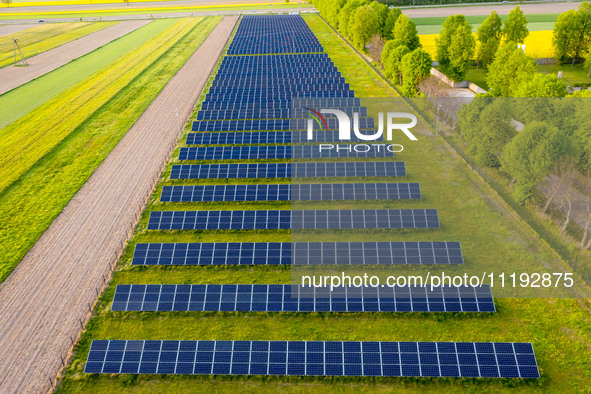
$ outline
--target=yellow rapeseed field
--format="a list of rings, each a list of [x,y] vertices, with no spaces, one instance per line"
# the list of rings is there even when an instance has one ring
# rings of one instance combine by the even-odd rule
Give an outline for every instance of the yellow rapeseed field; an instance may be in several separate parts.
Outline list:
[[[553,57],[554,51],[552,44],[552,36],[553,32],[549,29],[544,31],[532,31],[526,39],[525,41],[526,49],[526,54],[535,58]],[[435,39],[439,34],[428,34],[426,35],[419,35],[420,40],[425,50],[431,54],[431,56],[435,57]]]

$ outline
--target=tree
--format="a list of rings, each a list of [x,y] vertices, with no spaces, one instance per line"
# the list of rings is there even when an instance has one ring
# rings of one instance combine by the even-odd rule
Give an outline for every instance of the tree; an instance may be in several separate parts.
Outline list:
[[[515,135],[516,131],[511,123],[512,117],[510,113],[507,101],[485,97],[475,99],[468,105],[458,112],[459,120],[459,127],[463,137],[469,144],[471,153],[475,155],[475,158],[478,165],[496,168],[500,166],[501,162],[499,157],[504,147],[511,139]]]
[[[490,92],[493,96],[502,97],[513,97],[520,85],[531,79],[536,70],[535,62],[529,57],[524,54],[522,50],[518,49],[516,44],[510,42],[498,51],[493,62],[489,67],[489,71],[486,78],[487,83],[490,88]]]
[[[457,29],[451,41],[448,51],[450,57],[446,71],[446,74],[451,78],[459,81],[463,80],[473,61],[475,42],[471,32],[471,27],[460,25]]]
[[[413,97],[417,96],[417,86],[422,79],[430,75],[430,70],[432,66],[432,59],[429,53],[421,48],[417,48],[403,56],[400,65],[400,70],[402,77],[403,84],[402,85],[402,93],[407,97]]]
[[[522,11],[519,6],[516,6],[509,14],[502,30],[505,37],[506,42],[514,42],[522,44],[527,36],[530,34],[527,28],[527,21]]]
[[[383,38],[378,34],[374,34],[370,40],[368,44],[368,50],[371,58],[377,63],[381,63],[381,53],[383,52],[384,44],[385,44]]]
[[[396,47],[396,42],[392,40],[390,40],[385,43],[381,55],[381,62],[385,67],[385,63],[388,58],[390,54]]]
[[[347,1],[348,0],[329,0],[324,2],[326,3],[323,12],[319,9],[323,14],[328,23],[335,27],[339,26],[338,25],[338,16],[340,11]]]
[[[343,7],[340,11],[338,15],[338,29],[341,34],[345,36],[349,37],[349,33],[350,21],[351,16],[357,8],[363,5],[367,4],[367,1],[361,0],[349,0]]]
[[[536,121],[529,124],[505,146],[503,157],[503,169],[509,173],[515,180],[514,195],[519,203],[525,203],[531,198],[534,187],[545,180],[557,162],[568,156],[572,157],[576,154],[575,143],[565,131],[544,122]]]
[[[553,74],[548,74],[534,73],[528,80],[516,88],[514,95],[516,97],[565,97],[567,94],[567,86],[564,81]]]
[[[387,77],[396,79],[394,80],[398,85],[402,85],[401,64],[402,60],[404,56],[411,52],[408,47],[402,45],[397,47],[392,51],[390,53],[386,61],[384,70]]]
[[[502,23],[500,18],[495,11],[492,11],[490,15],[477,29],[477,38],[479,42],[477,53],[477,61],[479,65],[481,64],[486,67],[491,63],[499,47],[502,34]]]
[[[589,46],[591,42],[591,4],[585,2],[580,5],[579,10],[570,10],[560,14],[554,26],[553,37],[553,45],[555,49],[555,59],[560,62],[565,62],[569,60],[573,63],[586,55],[589,51]]]
[[[378,32],[382,37],[386,37],[386,34],[384,30],[387,17],[389,13],[389,7],[385,4],[383,4],[377,1],[373,1],[369,4],[376,14],[378,19]]]
[[[462,80],[464,77],[471,63],[475,45],[475,41],[471,33],[471,25],[468,23],[463,15],[452,15],[445,20],[442,30],[436,40],[436,59],[439,63],[441,70],[449,77],[455,80]]]
[[[12,2],[12,0],[2,0],[2,2],[5,6],[9,7]]]
[[[398,18],[402,13],[398,8],[389,9],[388,15],[385,21],[383,28],[383,37],[387,40],[391,40],[393,37],[393,32],[396,22]]]
[[[360,50],[363,50],[373,35],[377,33],[379,29],[379,23],[378,16],[374,10],[370,5],[365,5],[360,7],[359,7],[354,11],[350,20],[351,25],[349,29],[350,37],[355,47]]]
[[[395,26],[393,30],[393,38],[392,38],[395,43],[395,47],[403,45],[407,47],[411,52],[417,48],[421,47],[420,40],[418,36],[416,26],[407,16],[403,14],[398,17],[396,21]]]

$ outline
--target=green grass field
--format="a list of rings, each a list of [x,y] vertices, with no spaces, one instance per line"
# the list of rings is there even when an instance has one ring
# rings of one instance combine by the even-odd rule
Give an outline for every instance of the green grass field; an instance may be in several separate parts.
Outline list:
[[[269,392],[417,392],[499,392],[540,390],[547,392],[574,391],[591,385],[590,352],[591,318],[587,301],[551,299],[496,299],[497,314],[419,314],[231,313],[112,313],[110,307],[116,284],[145,283],[290,283],[291,273],[289,267],[131,267],[130,260],[136,242],[161,242],[290,241],[288,232],[250,231],[189,231],[185,232],[146,231],[147,220],[152,210],[173,209],[234,209],[239,206],[245,209],[290,208],[289,204],[254,203],[250,204],[211,204],[203,203],[163,204],[158,201],[162,185],[208,183],[208,181],[169,181],[168,176],[173,159],[153,196],[108,288],[95,309],[95,313],[76,347],[72,363],[66,372],[58,392],[119,392],[123,390],[133,392],[246,391]],[[542,376],[540,380],[449,379],[253,377],[84,375],[83,369],[91,339],[174,339],[371,340],[528,341],[533,343]],[[500,265],[518,268],[530,264],[553,266],[559,263],[557,255],[491,193],[490,187],[472,174],[468,166],[457,158],[439,138],[424,129],[419,143],[409,144],[399,158],[407,163],[408,176],[389,181],[421,182],[424,200],[413,202],[385,201],[379,205],[390,207],[438,208],[442,227],[436,230],[364,232],[374,240],[459,240],[462,244],[466,263],[491,267]],[[393,96],[392,90],[317,16],[306,16],[307,21],[358,96]],[[335,234],[343,241],[356,239],[360,234],[342,231]],[[333,208],[360,207],[364,202],[337,204]],[[220,180],[225,183],[242,183],[242,181]],[[268,183],[262,179],[251,183]],[[185,128],[185,135],[190,128],[190,122]],[[172,157],[178,157],[178,147]]]
[[[9,125],[49,100],[87,78],[109,64],[160,33],[175,22],[169,18],[152,22],[104,46],[26,84],[0,95],[0,129]]]
[[[57,47],[103,29],[116,24],[117,22],[98,22],[92,23],[81,22],[77,23],[62,23],[36,27],[13,34],[1,37],[0,40],[0,68],[14,63],[13,48],[13,39],[17,39],[24,56],[28,58]],[[50,29],[42,29],[46,27],[50,27]]]
[[[0,280],[4,279],[24,255],[121,138],[157,95],[167,82],[185,62],[219,21],[221,17],[211,17],[201,21],[191,21],[178,36],[174,37],[165,45],[166,51],[141,68],[130,81],[120,88],[118,92],[94,111],[87,114],[80,124],[0,195],[0,254],[2,258],[0,266]],[[159,52],[157,47],[147,47],[148,53],[137,53],[140,57],[150,60],[150,54]],[[173,20],[176,24],[183,20]]]

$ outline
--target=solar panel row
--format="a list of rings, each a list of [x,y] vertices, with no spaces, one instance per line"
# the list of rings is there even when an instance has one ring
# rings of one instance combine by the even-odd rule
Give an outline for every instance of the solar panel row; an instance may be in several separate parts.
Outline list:
[[[421,199],[420,187],[418,183],[347,183],[345,184],[284,184],[246,185],[206,185],[184,186],[164,186],[161,195],[161,202],[203,202],[226,201],[327,201],[350,200],[384,200]]]
[[[342,162],[320,163],[249,163],[194,165],[172,165],[170,179],[236,179],[259,178],[295,178],[358,177],[387,177],[406,176],[405,162],[389,162]]]
[[[405,264],[463,264],[462,252],[459,242],[319,242],[305,243],[301,242],[267,243],[221,243],[140,243],[136,245],[132,261],[132,265],[329,265],[382,265]]]
[[[302,118],[309,116],[309,110],[301,108],[286,109],[284,108],[262,108],[258,109],[214,110],[200,110],[197,114],[197,120],[220,120],[243,119],[285,118],[296,117]],[[360,117],[367,117],[367,109],[364,107],[340,107],[339,109],[351,117],[352,117],[354,112],[358,113]]]
[[[240,131],[238,132],[212,132],[188,133],[186,141],[186,145],[218,145],[229,144],[233,145],[240,144],[282,144],[305,143],[331,143],[340,142],[338,132],[334,131],[324,131],[313,135],[312,139],[308,139],[307,131],[277,131],[273,132],[265,131],[258,131],[244,132]],[[356,135],[352,135],[351,141],[356,142],[361,141]]]
[[[376,229],[439,228],[439,220],[436,209],[383,209],[373,210],[287,210],[243,211],[239,210],[227,211],[152,211],[148,223],[148,230],[244,230],[297,229]]]
[[[354,150],[350,146],[336,146],[332,147],[313,145],[294,145],[272,146],[230,146],[198,147],[181,147],[179,155],[179,160],[242,160],[265,159],[287,159],[330,158],[353,158],[394,157],[394,152],[389,149],[387,145],[383,144],[377,144],[375,145],[365,145],[363,150]]]
[[[178,341],[142,340],[93,340],[85,367],[85,373],[108,374],[176,374],[241,375],[356,376],[459,377],[492,378],[540,378],[533,349],[531,343],[489,342],[355,342],[287,341]]]
[[[241,131],[274,130],[307,130],[308,126],[308,119],[243,119],[241,120],[205,120],[193,122],[192,131]],[[360,130],[372,130],[372,133],[366,134],[375,134],[375,126],[373,118],[358,118],[358,125]],[[339,129],[337,118],[328,118],[326,121],[326,127],[333,132]]]
[[[217,312],[221,311],[240,312],[496,312],[490,287],[433,287],[428,286],[386,287],[355,287],[317,288],[292,285],[215,285],[117,285],[112,307],[112,311],[150,311]]]

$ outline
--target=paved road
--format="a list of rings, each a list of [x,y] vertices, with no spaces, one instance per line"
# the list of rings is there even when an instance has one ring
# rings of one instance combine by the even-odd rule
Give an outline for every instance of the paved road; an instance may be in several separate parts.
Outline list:
[[[111,265],[122,250],[122,246],[129,237],[178,139],[177,122],[174,109],[178,108],[180,119],[188,118],[237,21],[238,17],[225,17],[183,67],[171,80],[43,235],[0,288],[0,393],[33,393],[46,392],[51,389],[50,380],[54,380],[62,366],[61,357],[66,358],[83,324],[90,318],[89,309],[97,300],[96,288],[103,288],[103,276],[110,277]]]
[[[494,10],[500,15],[507,15],[517,4],[497,4],[499,5],[467,6],[461,6],[434,8],[425,8],[403,9],[402,12],[410,17],[445,17],[457,14],[462,14],[466,16],[479,15],[488,15]],[[522,11],[526,14],[561,13],[569,10],[578,8],[581,3],[577,2],[563,2],[559,3],[518,4]]]
[[[30,81],[58,68],[73,60],[90,52],[149,23],[151,20],[134,20],[132,21],[124,21],[117,24],[95,32],[30,58],[27,61],[29,65],[25,67],[20,67],[8,66],[0,69],[0,95]]]

